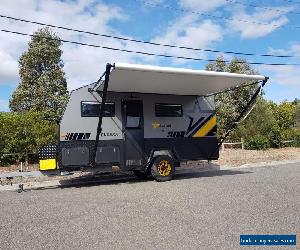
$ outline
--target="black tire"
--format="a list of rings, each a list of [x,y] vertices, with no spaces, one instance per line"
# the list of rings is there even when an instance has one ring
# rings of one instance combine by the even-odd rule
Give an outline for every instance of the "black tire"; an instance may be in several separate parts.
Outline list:
[[[138,170],[133,170],[134,175],[138,178],[141,179],[147,179],[147,178],[149,174],[150,173]]]
[[[171,157],[164,155],[166,156],[159,156],[155,158],[151,168],[151,173],[155,180],[159,182],[168,181],[172,179],[175,171],[175,165],[173,160]]]

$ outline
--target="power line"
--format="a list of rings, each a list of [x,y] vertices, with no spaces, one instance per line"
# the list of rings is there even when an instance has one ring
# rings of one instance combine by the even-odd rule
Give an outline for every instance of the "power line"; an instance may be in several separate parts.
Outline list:
[[[286,0],[282,0],[282,1],[294,4],[299,4],[300,2],[300,1]],[[259,2],[265,3],[269,1],[266,0],[260,0]]]
[[[283,10],[271,8],[270,7],[260,6],[250,3],[246,3],[238,1],[229,0],[225,0],[225,1],[233,4],[237,4],[246,6],[258,8],[263,9],[270,11],[274,11],[276,12],[289,14],[300,15],[300,12],[288,11],[288,12]]]
[[[115,36],[106,34],[95,33],[95,32],[81,30],[67,27],[63,26],[59,26],[30,20],[13,17],[0,14],[0,18],[5,18],[11,20],[23,22],[33,24],[45,26],[64,30],[91,35],[104,37],[107,38],[111,38],[124,41],[147,44],[157,46],[161,46],[171,48],[183,49],[197,51],[201,51],[215,53],[221,53],[234,55],[253,56],[267,57],[284,58],[293,58],[298,56],[285,55],[267,54],[266,54],[244,53],[246,52],[225,51],[209,49],[195,48],[184,46],[180,46],[169,44],[165,44],[135,39],[128,38],[119,36]]]
[[[167,58],[171,58],[188,60],[197,61],[215,62],[218,61],[214,59],[210,59],[196,58],[190,57],[176,56],[164,54],[158,54],[147,52],[130,50],[98,45],[79,42],[62,39],[53,38],[42,36],[29,34],[20,32],[2,29],[0,31],[24,36],[34,37],[45,38],[43,39],[62,41],[60,42],[91,47],[98,48],[100,48],[108,50],[119,51],[129,53],[139,54],[144,55],[151,56],[155,56]],[[300,66],[300,64],[295,64],[275,63],[253,62],[238,61],[237,59],[236,63],[247,63],[252,65],[256,65],[277,66]],[[227,60],[223,60],[223,62],[227,63],[231,62]]]
[[[144,2],[146,5],[154,7],[163,8],[180,12],[190,13],[202,16],[206,16],[207,17],[220,19],[234,21],[245,23],[261,25],[270,26],[281,28],[286,27],[297,29],[300,29],[300,26],[288,25],[283,25],[285,26],[280,25],[272,24],[271,23],[257,22],[241,19],[234,18],[222,16],[218,16],[210,14],[193,11],[188,10],[181,8],[174,7],[169,5],[153,3],[148,2]],[[134,1],[140,2],[140,0],[136,0]]]
[[[300,2],[300,1],[296,1],[288,0],[282,0],[286,2],[299,4]]]

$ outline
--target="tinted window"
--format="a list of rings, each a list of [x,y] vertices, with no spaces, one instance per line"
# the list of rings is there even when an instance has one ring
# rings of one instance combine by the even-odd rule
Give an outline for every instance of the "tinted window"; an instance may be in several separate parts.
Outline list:
[[[126,119],[126,128],[139,128],[140,126],[140,117],[131,116],[127,116]]]
[[[133,101],[124,101],[124,106],[126,118],[126,128],[139,128],[141,125],[141,118],[143,115],[143,110],[141,101],[137,101],[131,100]]]
[[[182,115],[182,105],[180,104],[168,104],[159,103],[155,104],[155,112],[156,116],[161,117],[181,117]]]
[[[101,103],[95,102],[81,102],[81,116],[84,117],[98,117],[99,115]],[[104,117],[114,117],[115,115],[115,103],[110,102],[106,102],[108,103],[105,103],[104,113]]]

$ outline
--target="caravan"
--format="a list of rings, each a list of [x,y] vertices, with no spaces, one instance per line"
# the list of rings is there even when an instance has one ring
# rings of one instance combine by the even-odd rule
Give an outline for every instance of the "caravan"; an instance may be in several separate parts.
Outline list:
[[[60,124],[60,139],[58,149],[58,161],[60,170],[70,170],[90,168],[106,169],[116,166],[124,170],[130,170],[140,177],[144,177],[151,173],[156,180],[161,181],[170,180],[174,173],[175,167],[180,166],[180,162],[194,160],[218,160],[220,141],[217,137],[217,120],[214,99],[214,94],[241,86],[246,82],[261,83],[260,90],[269,78],[259,75],[251,75],[151,66],[116,63],[112,65],[107,64],[105,73],[97,82],[77,89],[72,92]],[[256,98],[258,91],[245,108],[245,112],[252,105]]]

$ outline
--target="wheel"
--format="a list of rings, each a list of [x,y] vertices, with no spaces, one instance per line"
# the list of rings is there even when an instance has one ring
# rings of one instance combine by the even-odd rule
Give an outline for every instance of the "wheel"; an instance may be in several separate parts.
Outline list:
[[[146,172],[138,170],[133,170],[134,175],[138,178],[141,179],[146,179],[147,178],[149,174]]]
[[[159,156],[155,158],[153,164],[151,168],[151,173],[155,180],[160,182],[164,181],[168,181],[171,180],[175,171],[175,166],[174,162],[172,158],[168,156]]]

